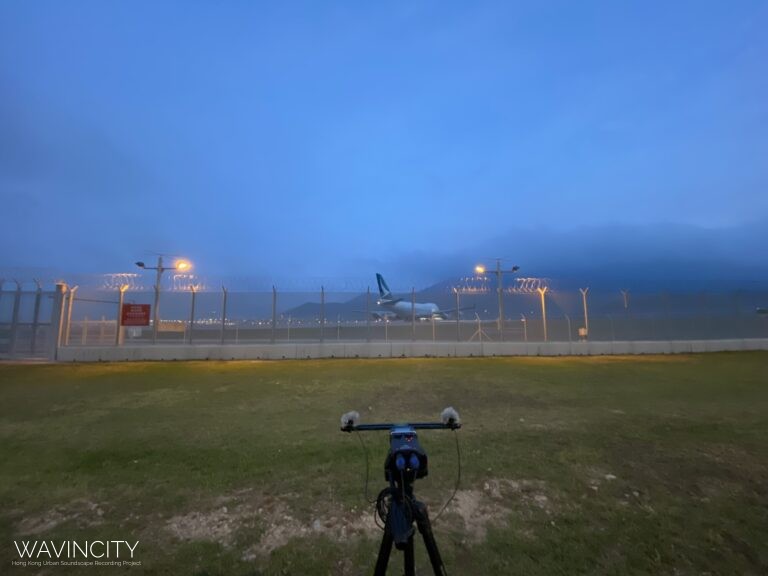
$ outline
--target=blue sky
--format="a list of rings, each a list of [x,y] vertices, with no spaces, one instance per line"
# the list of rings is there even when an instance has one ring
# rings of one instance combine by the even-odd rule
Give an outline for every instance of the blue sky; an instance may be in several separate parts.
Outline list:
[[[478,259],[500,255],[535,266],[533,258],[547,259],[556,272],[556,245],[547,257],[531,248],[544,235],[572,242],[577,230],[604,231],[608,245],[637,230],[696,230],[696,237],[757,227],[768,218],[768,2],[192,2],[48,2],[7,0],[0,5],[0,196],[2,211],[0,267],[36,266],[88,272],[129,271],[133,262],[159,252],[188,255],[202,274],[273,276],[371,276],[379,269],[424,283]],[[739,258],[744,248],[737,243],[722,258]],[[683,243],[692,259],[698,248]]]

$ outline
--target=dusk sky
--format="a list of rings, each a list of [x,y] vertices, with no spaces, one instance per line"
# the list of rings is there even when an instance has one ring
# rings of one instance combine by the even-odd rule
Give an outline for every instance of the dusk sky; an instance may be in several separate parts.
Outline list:
[[[617,245],[641,259],[716,257],[766,269],[768,206],[768,12],[767,2],[249,2],[139,2],[4,0],[0,6],[0,268],[39,267],[82,272],[131,272],[134,260],[152,261],[156,252],[188,256],[201,274],[276,277],[372,277],[378,270],[407,281],[428,282],[465,270],[477,261],[500,255],[533,271],[546,260],[548,273],[557,273],[559,243],[570,256],[611,264]]]

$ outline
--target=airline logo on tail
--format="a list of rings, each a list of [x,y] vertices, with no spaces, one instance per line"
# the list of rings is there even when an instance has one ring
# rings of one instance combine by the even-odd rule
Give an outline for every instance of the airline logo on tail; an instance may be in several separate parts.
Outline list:
[[[393,299],[391,292],[385,280],[381,274],[377,272],[376,276],[380,295],[380,299],[383,301],[392,301]]]

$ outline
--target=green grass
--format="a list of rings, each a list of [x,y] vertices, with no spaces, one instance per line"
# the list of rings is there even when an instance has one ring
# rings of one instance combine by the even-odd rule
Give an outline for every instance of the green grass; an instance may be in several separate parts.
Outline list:
[[[338,431],[340,413],[357,408],[365,421],[435,420],[443,406],[454,405],[461,413],[462,485],[458,503],[434,524],[449,574],[766,574],[768,566],[768,352],[654,357],[547,358],[161,363],[66,365],[0,365],[0,573],[13,573],[14,539],[139,540],[137,573],[206,575],[307,574],[371,574],[380,534],[356,530],[371,511],[363,497],[365,459],[358,438]],[[452,491],[457,469],[453,434],[425,431],[419,436],[430,457],[430,476],[416,483],[417,495],[429,503],[433,516]],[[371,455],[371,493],[382,487],[386,437],[378,433],[365,436]],[[421,544],[417,542],[419,573],[430,573]],[[393,555],[390,574],[401,574],[401,554]],[[73,573],[61,567],[40,573]]]

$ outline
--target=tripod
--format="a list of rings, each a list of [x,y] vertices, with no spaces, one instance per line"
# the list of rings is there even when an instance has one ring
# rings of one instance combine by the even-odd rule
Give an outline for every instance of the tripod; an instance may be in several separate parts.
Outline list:
[[[385,576],[393,544],[399,550],[404,552],[405,576],[415,576],[414,539],[414,520],[424,541],[435,576],[447,576],[446,570],[437,547],[428,514],[426,505],[415,498],[413,492],[413,482],[428,475],[428,457],[418,441],[416,429],[445,430],[456,430],[461,428],[459,415],[451,406],[441,412],[441,423],[429,422],[406,424],[383,423],[377,424],[359,424],[359,414],[355,412],[344,413],[341,419],[341,430],[345,432],[388,430],[390,438],[390,450],[384,463],[385,479],[390,484],[380,492],[376,502],[376,512],[379,518],[384,521],[384,531],[375,568],[374,576]]]
[[[423,539],[435,576],[447,576],[433,533],[426,505],[414,498],[412,481],[402,475],[399,483],[391,480],[390,487],[383,489],[377,500],[377,512],[385,521],[384,531],[373,576],[385,576],[393,544],[404,553],[404,562],[405,576],[415,576],[414,536],[415,530],[413,525],[414,520]]]

